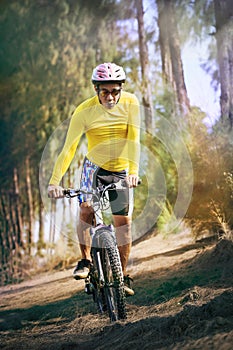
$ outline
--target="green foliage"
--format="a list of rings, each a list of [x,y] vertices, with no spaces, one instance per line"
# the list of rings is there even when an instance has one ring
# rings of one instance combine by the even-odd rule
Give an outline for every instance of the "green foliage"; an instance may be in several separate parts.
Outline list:
[[[117,58],[117,28],[110,20],[110,9],[112,10],[113,1],[102,1],[97,8],[92,2],[72,1],[40,1],[32,3],[24,0],[7,3],[2,3],[2,12],[0,20],[0,27],[2,35],[2,49],[0,53],[1,73],[1,83],[0,88],[2,104],[1,139],[3,143],[2,153],[1,172],[2,178],[10,184],[13,167],[21,168],[25,155],[29,155],[32,161],[32,167],[37,168],[45,144],[52,132],[59,123],[70,116],[76,105],[94,93],[90,80],[92,70],[99,60],[113,60]],[[7,157],[9,150],[14,159]],[[13,130],[14,136],[10,135]]]
[[[168,200],[166,200],[165,203],[157,204],[161,206],[161,214],[158,218],[157,223],[157,228],[159,233],[163,234],[164,238],[165,237],[172,233],[188,232],[189,230],[184,221],[180,222],[179,217],[178,219],[174,213],[174,211],[173,206],[170,204]]]

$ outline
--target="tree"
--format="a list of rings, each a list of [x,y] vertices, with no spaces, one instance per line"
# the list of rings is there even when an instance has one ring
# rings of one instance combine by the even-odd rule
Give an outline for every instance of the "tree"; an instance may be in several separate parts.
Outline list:
[[[14,249],[14,241],[18,242],[25,251],[24,255],[30,252],[34,237],[33,227],[36,219],[39,223],[39,254],[44,246],[43,217],[43,212],[41,200],[39,193],[39,165],[45,144],[52,133],[58,125],[70,116],[76,105],[94,93],[90,80],[93,67],[103,60],[121,61],[121,53],[117,22],[112,19],[120,8],[117,1],[100,1],[98,9],[92,1],[74,0],[64,0],[52,2],[48,0],[29,2],[25,0],[7,2],[1,2],[1,9],[0,28],[2,39],[2,50],[0,51],[1,77],[0,89],[1,97],[1,126],[0,131],[1,151],[0,173],[3,185],[1,189],[0,198],[1,202],[0,211],[2,219],[0,225],[4,264],[12,263],[17,254]],[[51,149],[49,162],[55,156]],[[58,146],[62,147],[60,138]],[[42,185],[46,188],[46,182]]]
[[[233,127],[233,8],[231,0],[214,0],[215,15],[216,23],[216,36],[218,55],[219,73],[220,77],[221,91],[220,103],[221,109],[221,115],[223,120],[229,120],[231,128]]]
[[[169,85],[175,90],[180,111],[184,116],[188,113],[190,109],[190,104],[184,79],[183,66],[181,57],[181,53],[179,37],[177,26],[176,14],[174,1],[170,0],[157,0],[158,12],[159,38],[160,49],[161,51],[162,67],[165,84]]]
[[[153,126],[153,102],[151,88],[150,73],[149,58],[148,51],[146,34],[144,26],[144,19],[143,0],[136,0],[137,17],[138,25],[139,46],[139,50],[141,69],[141,74],[142,76],[141,80],[142,90],[142,102],[145,109],[145,123],[146,131],[151,133]]]

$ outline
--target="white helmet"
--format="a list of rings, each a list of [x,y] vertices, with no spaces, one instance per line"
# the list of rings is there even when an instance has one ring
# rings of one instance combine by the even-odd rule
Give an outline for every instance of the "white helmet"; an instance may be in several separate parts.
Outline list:
[[[124,71],[122,67],[117,65],[113,63],[104,63],[99,65],[93,70],[92,79],[92,83],[95,84],[107,82],[113,82],[121,83],[125,82],[126,76]]]

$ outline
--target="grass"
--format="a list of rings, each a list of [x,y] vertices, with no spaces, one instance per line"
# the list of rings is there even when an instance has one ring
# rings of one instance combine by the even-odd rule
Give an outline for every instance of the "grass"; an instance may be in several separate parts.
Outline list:
[[[169,300],[175,297],[183,295],[187,290],[192,288],[196,286],[206,287],[220,280],[222,273],[221,269],[217,269],[208,274],[206,271],[198,272],[194,272],[183,275],[171,277],[167,276],[163,278],[157,279],[150,276],[150,278],[146,277],[146,279],[138,279],[135,285],[135,289],[137,292],[134,297],[133,303],[137,305],[146,305],[159,304]]]

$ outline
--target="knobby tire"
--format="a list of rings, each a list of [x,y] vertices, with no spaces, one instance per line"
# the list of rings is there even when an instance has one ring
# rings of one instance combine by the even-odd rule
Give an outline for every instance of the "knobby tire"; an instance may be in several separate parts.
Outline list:
[[[111,321],[115,321],[118,319],[127,319],[126,304],[124,286],[124,280],[118,248],[117,247],[114,238],[107,232],[102,232],[99,238],[99,242],[101,247],[101,256],[102,268],[104,276],[105,282],[103,289],[97,292],[96,296],[96,300],[98,307],[101,312],[107,310]]]

